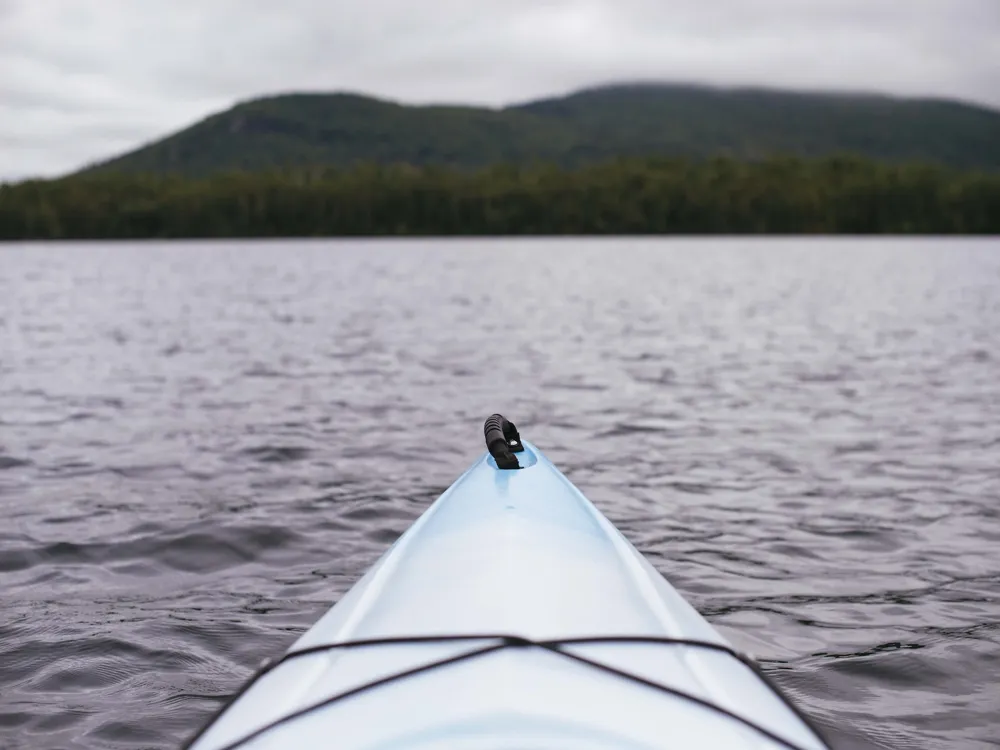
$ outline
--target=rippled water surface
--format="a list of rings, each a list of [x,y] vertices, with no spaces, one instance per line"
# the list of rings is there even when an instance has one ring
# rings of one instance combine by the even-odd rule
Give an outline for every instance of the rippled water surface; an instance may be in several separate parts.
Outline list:
[[[495,410],[509,415],[712,622],[762,664],[844,747],[977,748],[1000,747],[1000,244],[996,241],[560,240],[0,246],[0,747],[11,748],[175,748],[266,656],[277,654],[327,609],[481,450],[481,419]]]

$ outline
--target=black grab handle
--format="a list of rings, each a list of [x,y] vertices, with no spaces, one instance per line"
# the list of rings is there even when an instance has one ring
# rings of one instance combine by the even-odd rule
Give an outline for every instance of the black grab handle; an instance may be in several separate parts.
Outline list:
[[[494,414],[486,420],[484,427],[485,440],[489,452],[497,462],[497,466],[501,469],[520,469],[515,453],[523,451],[523,446],[518,432],[514,424],[499,414]]]

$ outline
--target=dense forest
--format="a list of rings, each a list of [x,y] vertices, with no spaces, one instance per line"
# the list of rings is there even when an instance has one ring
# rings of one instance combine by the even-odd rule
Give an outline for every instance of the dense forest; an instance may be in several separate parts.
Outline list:
[[[788,157],[749,162],[725,158],[695,161],[659,158],[620,160],[572,169],[556,166],[494,166],[475,171],[430,167],[366,165],[347,169],[324,168],[220,174],[198,179],[163,175],[93,174],[48,181],[32,181],[0,187],[0,239],[248,237],[307,236],[732,233],[1000,233],[1000,174],[959,171],[942,167],[881,163],[849,157],[805,160]]]
[[[1000,170],[1000,112],[957,102],[864,95],[809,93],[671,85],[637,84],[604,87],[500,109],[464,106],[412,106],[349,94],[290,94],[247,101],[160,141],[89,168],[86,172],[173,173],[199,177],[222,171],[254,171],[321,166],[349,167],[364,163],[428,165],[473,169],[499,164],[529,165],[542,162],[572,168],[622,158],[668,157],[702,159],[723,156],[752,161],[779,155],[815,158],[847,153],[882,161],[933,163],[965,169]]]

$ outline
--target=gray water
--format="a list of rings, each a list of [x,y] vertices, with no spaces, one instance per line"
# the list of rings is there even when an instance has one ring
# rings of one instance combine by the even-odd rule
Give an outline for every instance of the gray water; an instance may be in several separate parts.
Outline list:
[[[842,748],[1000,748],[1000,246],[996,240],[620,240],[2,245],[0,255],[0,748],[174,748],[248,676],[263,657],[280,653],[325,610],[480,452],[482,419],[501,410],[550,456],[677,588],[737,645],[749,651]]]

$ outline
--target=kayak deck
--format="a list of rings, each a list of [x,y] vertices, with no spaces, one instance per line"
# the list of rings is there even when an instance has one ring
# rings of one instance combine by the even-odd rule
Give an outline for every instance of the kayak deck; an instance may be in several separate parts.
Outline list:
[[[285,660],[254,683],[191,745],[198,750],[221,750],[278,721],[240,748],[498,748],[502,747],[643,748],[825,748],[821,739],[753,669],[734,655],[725,640],[670,586],[599,511],[532,444],[525,442],[519,470],[499,470],[495,459],[486,453],[414,523],[340,602],[294,644],[289,654],[309,653]],[[602,669],[536,644],[601,636],[702,641],[704,646],[649,642],[568,643],[563,650],[609,668]],[[487,637],[458,641],[409,642],[327,649],[333,645],[359,640],[504,634],[532,642],[499,643]],[[396,680],[392,676],[440,660],[455,662]],[[287,721],[283,718],[345,694],[328,704]],[[707,706],[668,692],[682,692]],[[358,689],[383,679],[377,689]],[[462,655],[485,649],[483,654],[463,659]],[[764,733],[733,717],[750,721]]]

